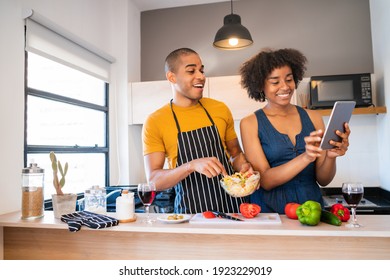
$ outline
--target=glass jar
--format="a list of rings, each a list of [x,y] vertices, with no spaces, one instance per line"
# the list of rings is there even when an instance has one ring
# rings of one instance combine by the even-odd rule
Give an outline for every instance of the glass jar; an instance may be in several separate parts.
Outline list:
[[[99,214],[106,214],[106,190],[103,188],[98,187],[100,186],[95,185],[85,191],[84,198],[84,210],[87,211]]]
[[[22,169],[22,219],[34,219],[39,218],[44,216],[44,169],[38,167],[37,163],[31,163],[30,166]]]

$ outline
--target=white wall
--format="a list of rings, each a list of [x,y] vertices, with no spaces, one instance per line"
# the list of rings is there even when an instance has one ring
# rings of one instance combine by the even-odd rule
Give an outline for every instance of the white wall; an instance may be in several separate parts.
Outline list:
[[[377,81],[376,86],[379,104],[388,108],[388,113],[378,117],[377,126],[378,134],[378,143],[369,142],[366,144],[371,146],[377,144],[379,152],[379,165],[381,186],[390,191],[390,173],[389,171],[390,161],[390,107],[390,38],[389,33],[390,19],[388,15],[390,8],[390,1],[386,0],[370,0],[371,24],[373,46],[374,62],[374,69]]]
[[[128,138],[128,153],[122,155],[128,157],[128,184],[137,184],[146,180],[143,164],[142,145],[141,133],[142,127],[140,126],[127,126]],[[140,13],[134,8],[129,7],[129,12],[128,17],[129,21],[133,21],[133,23],[129,23],[129,36],[128,38],[129,52],[130,56],[128,62],[129,75],[128,82],[139,82],[141,78],[140,67],[141,69],[141,55],[140,40],[141,36],[140,19]],[[126,110],[131,107],[132,101],[129,94],[128,102],[122,106],[126,106]],[[129,1],[129,6],[133,6],[132,1]],[[126,119],[126,126],[128,123],[128,119]]]
[[[0,0],[0,74],[0,102],[1,106],[0,119],[1,142],[0,147],[0,214],[20,209],[20,202],[21,198],[20,189],[21,171],[23,167],[24,111],[24,23],[21,16],[22,8],[31,8],[40,14],[87,41],[116,58],[116,62],[112,66],[112,75],[110,91],[110,104],[115,107],[110,113],[110,149],[111,155],[110,162],[111,184],[128,184],[129,178],[129,157],[127,109],[127,85],[129,80],[139,80],[140,74],[140,41],[139,37],[140,23],[140,14],[133,4],[127,0],[12,0]]]
[[[0,115],[0,126],[1,136],[0,153],[1,157],[0,164],[0,214],[9,211],[18,209],[20,198],[20,189],[21,171],[23,164],[24,99],[24,79],[23,24],[21,17],[21,5],[20,1],[2,0],[0,3],[0,62],[0,86],[1,84],[0,99],[1,108]]]
[[[343,181],[360,181],[366,186],[380,186],[380,182],[379,163],[378,159],[379,153],[378,145],[376,145],[377,139],[377,115],[353,115],[349,123],[351,128],[350,145],[346,155],[337,159],[337,172],[335,178],[328,186],[331,187],[341,187]],[[324,117],[325,125],[328,121],[330,117]],[[373,143],[372,145],[368,145],[367,143]]]

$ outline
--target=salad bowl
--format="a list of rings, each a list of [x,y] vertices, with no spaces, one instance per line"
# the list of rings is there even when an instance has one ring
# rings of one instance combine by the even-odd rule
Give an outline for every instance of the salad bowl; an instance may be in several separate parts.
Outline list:
[[[224,176],[220,181],[221,186],[230,196],[235,197],[243,197],[247,196],[251,194],[258,189],[260,181],[260,172],[255,171],[251,173],[248,172],[244,173],[237,172],[229,176]]]

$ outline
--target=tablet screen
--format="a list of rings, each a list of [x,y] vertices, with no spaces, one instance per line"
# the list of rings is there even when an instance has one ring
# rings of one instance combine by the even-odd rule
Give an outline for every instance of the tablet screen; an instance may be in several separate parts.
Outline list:
[[[323,137],[320,146],[323,149],[331,149],[335,147],[328,142],[331,140],[333,140],[337,142],[341,141],[340,137],[335,133],[337,129],[338,130],[344,133],[344,123],[348,123],[351,117],[354,108],[356,103],[355,101],[337,101],[334,105]]]

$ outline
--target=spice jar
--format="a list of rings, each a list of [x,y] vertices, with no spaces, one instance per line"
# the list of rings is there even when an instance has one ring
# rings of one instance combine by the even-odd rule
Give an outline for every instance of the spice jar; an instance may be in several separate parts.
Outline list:
[[[130,192],[127,189],[123,190],[121,196],[118,196],[116,200],[116,217],[119,221],[123,223],[127,222],[131,222],[135,220],[134,214],[135,210],[134,201],[134,193],[132,192],[128,193]]]
[[[22,219],[34,219],[39,218],[44,216],[44,169],[38,167],[37,163],[31,163],[30,166],[22,169]]]
[[[106,214],[106,191],[104,188],[100,188],[100,187],[96,185],[91,187],[91,188],[86,190],[84,196],[85,196],[85,200],[84,210],[87,211],[99,214]]]

